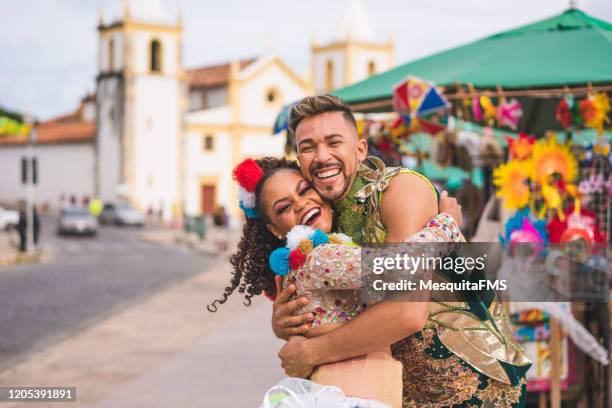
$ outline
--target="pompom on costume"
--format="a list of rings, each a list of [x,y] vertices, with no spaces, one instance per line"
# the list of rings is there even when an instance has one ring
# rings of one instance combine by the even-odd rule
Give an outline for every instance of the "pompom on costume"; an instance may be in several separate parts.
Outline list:
[[[244,212],[246,217],[253,219],[259,218],[259,215],[255,207],[256,200],[255,191],[264,174],[263,170],[254,159],[246,159],[236,166],[233,170],[233,179],[237,181],[239,185],[238,189],[239,201],[239,206]]]

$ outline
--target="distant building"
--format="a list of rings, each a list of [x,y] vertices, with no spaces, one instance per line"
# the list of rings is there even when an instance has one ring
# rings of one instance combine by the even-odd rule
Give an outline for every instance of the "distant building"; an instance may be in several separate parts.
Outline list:
[[[172,22],[158,0],[146,2],[125,2],[120,16],[106,22],[101,14],[98,29],[98,70],[95,93],[84,98],[75,112],[40,124],[37,129],[36,154],[39,159],[41,176],[36,193],[37,200],[57,207],[61,196],[98,197],[105,201],[127,200],[142,210],[162,211],[166,220],[181,214],[193,215],[211,212],[220,204],[237,214],[236,188],[231,179],[231,169],[244,157],[279,156],[284,154],[284,138],[272,135],[272,123],[283,106],[315,92],[320,93],[357,81],[389,68],[392,63],[393,45],[375,43],[360,1],[352,0],[334,38],[323,46],[313,43],[311,79],[300,78],[277,55],[268,55],[191,69],[183,69],[181,56],[183,28],[180,15]],[[24,196],[19,175],[19,165],[26,140],[16,137],[0,137],[0,201],[16,201]]]

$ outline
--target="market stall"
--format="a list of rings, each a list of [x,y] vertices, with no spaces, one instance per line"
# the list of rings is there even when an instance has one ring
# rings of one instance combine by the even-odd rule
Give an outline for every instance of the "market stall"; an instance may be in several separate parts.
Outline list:
[[[589,406],[610,406],[608,355],[610,344],[610,314],[609,289],[612,184],[611,167],[610,96],[612,89],[612,24],[594,18],[576,9],[570,9],[558,16],[494,35],[472,43],[411,62],[334,92],[358,112],[358,130],[368,141],[371,153],[384,159],[388,164],[414,168],[459,197],[465,213],[463,232],[474,240],[491,241],[499,239],[507,256],[512,256],[513,245],[527,243],[538,249],[530,260],[539,260],[555,279],[555,288],[567,294],[567,302],[508,304],[517,334],[535,363],[530,372],[528,388],[539,405],[560,407],[562,399],[574,402],[581,401]],[[558,260],[570,257],[569,267]],[[562,263],[566,273],[560,273]]]

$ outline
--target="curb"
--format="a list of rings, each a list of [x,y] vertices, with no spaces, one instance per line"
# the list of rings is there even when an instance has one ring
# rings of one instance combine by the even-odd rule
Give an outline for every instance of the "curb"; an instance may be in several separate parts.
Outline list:
[[[38,263],[42,262],[45,255],[43,251],[38,251],[32,254],[24,254],[18,253],[12,257],[0,258],[0,267],[13,266],[17,265],[34,263]]]

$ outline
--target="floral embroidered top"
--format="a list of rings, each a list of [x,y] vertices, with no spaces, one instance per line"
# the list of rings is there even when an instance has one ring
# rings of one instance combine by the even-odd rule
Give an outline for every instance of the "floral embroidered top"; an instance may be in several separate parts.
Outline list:
[[[353,243],[346,237],[343,242],[338,242],[336,237],[343,234],[330,234],[330,242],[317,245],[316,238],[296,240],[291,231],[288,237],[288,245],[289,249],[295,248],[302,253],[307,253],[299,265],[291,265],[284,280],[285,287],[292,283],[296,285],[296,297],[305,296],[310,300],[309,304],[294,313],[299,314],[312,311],[315,317],[311,327],[316,327],[329,323],[345,322],[352,319],[370,305],[364,301],[361,291],[362,284],[361,255],[361,248]],[[452,217],[447,214],[440,214],[429,221],[426,227],[407,239],[406,242],[457,242],[461,236],[458,226]],[[382,300],[383,292],[378,293],[368,293],[367,300],[370,304]]]

